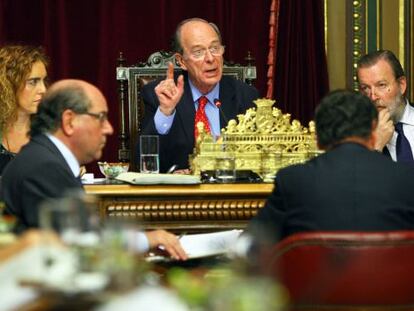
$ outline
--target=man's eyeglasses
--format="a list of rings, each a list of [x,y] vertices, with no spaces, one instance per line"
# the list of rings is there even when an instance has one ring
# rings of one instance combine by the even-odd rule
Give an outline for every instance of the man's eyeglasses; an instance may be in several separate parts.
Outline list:
[[[191,57],[197,60],[199,60],[205,58],[207,51],[207,50],[214,56],[219,56],[223,55],[225,48],[225,46],[221,45],[213,45],[207,49],[205,48],[201,49],[197,49],[190,52]]]
[[[93,117],[98,120],[102,123],[103,123],[108,120],[108,116],[107,112],[94,113],[90,112],[86,112],[82,113],[78,113],[81,114],[85,114],[90,116]]]

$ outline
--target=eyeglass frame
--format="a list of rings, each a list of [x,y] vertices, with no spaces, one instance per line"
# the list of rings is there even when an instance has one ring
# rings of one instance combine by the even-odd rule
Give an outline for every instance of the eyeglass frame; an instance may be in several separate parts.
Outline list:
[[[106,112],[92,113],[94,112],[80,112],[76,114],[84,115],[88,115],[95,118],[96,119],[100,121],[100,123],[105,123],[103,122],[108,121],[108,113]]]
[[[224,54],[225,50],[225,45],[219,44],[218,45],[214,45],[207,48],[203,48],[197,49],[194,51],[192,51],[188,52],[189,56],[195,60],[201,60],[205,58],[206,56],[207,51],[209,51],[211,55],[217,57],[217,56],[221,56]],[[211,50],[216,48],[220,49],[217,51]],[[195,55],[195,53],[201,53],[199,56]]]

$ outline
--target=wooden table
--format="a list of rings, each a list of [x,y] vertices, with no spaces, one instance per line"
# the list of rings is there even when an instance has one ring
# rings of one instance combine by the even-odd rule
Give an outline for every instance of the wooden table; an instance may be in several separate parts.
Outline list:
[[[254,216],[259,208],[263,207],[266,199],[273,189],[273,184],[259,183],[249,184],[211,184],[189,185],[160,185],[142,186],[122,184],[104,185],[85,185],[86,192],[98,196],[99,213],[104,220],[109,218],[122,217],[135,220],[142,225],[145,229],[160,228],[176,231],[211,231],[219,229],[244,228],[248,220]]]

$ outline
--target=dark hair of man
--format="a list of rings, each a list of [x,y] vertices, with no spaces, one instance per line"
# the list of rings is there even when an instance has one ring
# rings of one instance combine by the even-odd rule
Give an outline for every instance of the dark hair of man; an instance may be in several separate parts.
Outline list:
[[[398,59],[392,51],[386,50],[378,50],[369,53],[363,56],[358,60],[357,64],[357,68],[363,68],[370,67],[376,64],[379,60],[383,60],[387,62],[391,67],[394,73],[395,79],[399,79],[400,77],[405,76],[405,74],[401,64]]]
[[[82,88],[74,86],[75,87],[67,87],[49,91],[42,100],[38,107],[37,113],[32,116],[30,134],[31,137],[42,133],[53,133],[61,126],[62,116],[63,112],[68,109],[80,114],[88,112],[89,109],[92,105],[91,101]]]
[[[327,150],[341,143],[347,138],[354,137],[368,139],[372,131],[372,125],[373,121],[378,119],[378,112],[374,105],[368,97],[356,92],[341,90],[337,90],[330,93],[322,99],[319,105],[316,109],[315,117],[316,129],[319,145]]]
[[[196,21],[198,21],[206,23],[210,25],[214,30],[217,33],[220,43],[222,42],[222,39],[220,31],[216,24],[207,21],[201,18],[192,18],[186,19],[180,22],[177,27],[172,41],[172,51],[181,54],[183,54],[183,48],[181,42],[181,29],[183,25],[189,22]]]

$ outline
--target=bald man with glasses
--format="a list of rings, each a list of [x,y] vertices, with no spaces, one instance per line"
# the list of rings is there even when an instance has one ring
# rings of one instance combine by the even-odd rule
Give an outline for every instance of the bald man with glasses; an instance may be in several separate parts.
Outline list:
[[[31,140],[5,169],[2,177],[1,196],[6,204],[6,213],[16,216],[17,220],[16,232],[20,232],[38,226],[38,207],[46,198],[60,198],[68,191],[82,190],[82,185],[80,179],[80,166],[84,165],[100,158],[108,136],[113,134],[113,129],[107,117],[108,109],[106,100],[101,92],[94,86],[84,81],[78,80],[62,80],[53,84],[47,91],[31,121],[30,134]]]
[[[165,172],[173,165],[178,165],[177,169],[183,172],[188,172],[189,164],[188,156],[192,154],[197,133],[195,124],[199,116],[203,121],[205,129],[215,137],[220,136],[222,128],[226,126],[228,121],[245,112],[248,108],[253,107],[253,100],[259,97],[258,91],[253,87],[231,77],[223,75],[223,56],[225,49],[223,45],[220,32],[216,25],[199,18],[193,18],[182,21],[177,27],[173,44],[176,59],[183,72],[178,77],[174,77],[174,66],[170,64],[166,75],[166,79],[152,82],[143,87],[142,94],[145,106],[145,111],[143,123],[141,130],[141,135],[160,135],[160,172]],[[204,107],[201,113],[200,106]]]
[[[113,134],[113,128],[108,119],[108,108],[106,100],[100,90],[91,84],[80,80],[61,80],[52,85],[46,93],[31,122],[30,134],[31,140],[5,169],[1,182],[0,195],[6,204],[6,213],[13,215],[17,218],[16,232],[21,232],[29,228],[35,228],[39,226],[39,205],[47,199],[54,198],[59,199],[75,191],[84,191],[80,179],[80,166],[91,162],[100,159],[108,136]],[[175,235],[162,230],[155,230],[146,232],[135,232],[134,238],[140,243],[136,245],[138,251],[144,251],[162,244],[167,252],[177,259],[186,259],[187,257]]]

